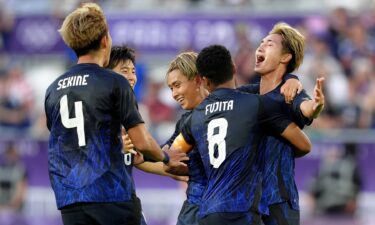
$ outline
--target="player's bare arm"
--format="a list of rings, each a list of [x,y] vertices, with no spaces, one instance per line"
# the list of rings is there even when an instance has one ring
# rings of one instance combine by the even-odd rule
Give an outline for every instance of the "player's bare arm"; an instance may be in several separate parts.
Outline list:
[[[130,138],[135,148],[140,152],[146,156],[157,161],[162,161],[169,165],[174,166],[179,166],[185,164],[181,161],[189,160],[185,153],[174,151],[176,152],[163,152],[155,141],[145,127],[146,126],[142,123],[131,128],[127,131]]]
[[[178,181],[183,181],[187,182],[188,180],[188,176],[184,176],[188,174],[180,175],[176,175],[169,173],[163,169],[165,165],[161,162],[145,162],[134,166],[143,171],[148,173],[152,173],[158,175],[170,177]],[[185,166],[186,168],[188,167],[186,166]]]
[[[136,168],[148,173],[150,173],[163,176],[167,176],[172,178],[178,181],[188,181],[188,177],[186,176],[180,176],[169,173],[164,170],[164,164],[161,162],[145,162],[142,153],[136,151],[132,142],[128,134],[127,135],[125,131],[122,132],[123,148],[123,152],[125,153],[129,153],[133,154],[134,159],[133,164]],[[187,166],[185,165],[181,167],[184,167],[186,171],[187,170]],[[168,145],[166,149],[164,150],[168,149]]]
[[[312,146],[311,142],[307,136],[295,123],[292,123],[288,125],[288,127],[283,131],[284,132],[280,135],[286,139],[297,148],[294,152],[297,157],[301,157],[307,154],[311,151]]]

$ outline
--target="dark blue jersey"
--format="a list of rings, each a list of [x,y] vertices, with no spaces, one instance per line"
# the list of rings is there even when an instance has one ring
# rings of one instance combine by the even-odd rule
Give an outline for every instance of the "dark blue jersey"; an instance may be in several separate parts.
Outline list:
[[[194,110],[191,116],[182,128],[182,135],[188,143],[197,146],[204,166],[206,175],[208,179],[208,183],[203,195],[200,207],[200,216],[203,217],[209,214],[219,212],[248,212],[250,209],[258,211],[261,191],[262,165],[263,160],[259,159],[258,147],[262,134],[259,129],[266,129],[279,135],[290,124],[290,120],[286,119],[278,113],[280,107],[275,102],[267,98],[241,92],[236,90],[222,88],[214,91]]]
[[[187,162],[189,170],[188,176],[189,175],[188,187],[186,192],[187,196],[187,201],[191,204],[200,205],[202,196],[207,183],[207,179],[202,162],[200,155],[196,147],[195,147],[188,153],[189,161]],[[174,133],[171,138],[165,143],[171,146],[173,142],[177,135],[181,133],[181,130],[185,122],[191,115],[192,110],[182,115],[176,125]]]
[[[294,178],[294,168],[295,164],[294,157],[294,146],[284,139],[276,136],[267,135],[262,142],[261,148],[265,158],[265,175],[263,182],[263,189],[261,205],[261,213],[268,213],[268,206],[274,204],[289,200],[292,204],[292,208],[298,210],[299,208],[298,201],[299,203],[298,192]],[[300,109],[300,106],[303,101],[311,99],[304,90],[296,96],[292,104],[286,104],[284,96],[280,93],[280,89],[283,84],[283,82],[273,90],[264,95],[278,102],[282,105],[281,110],[284,114],[289,116],[291,120],[297,124],[301,129],[306,125],[311,124],[312,120],[304,117]],[[239,90],[251,93],[259,93],[259,84],[251,84],[239,88]]]
[[[143,121],[137,109],[137,105],[134,94],[127,80],[122,76],[93,64],[79,64],[74,66],[50,85],[46,92],[45,101],[45,111],[47,118],[47,125],[50,132],[48,156],[50,181],[56,197],[58,208],[77,202],[113,202],[130,200],[134,190],[131,167],[126,167],[123,158],[120,130],[122,125],[127,129],[131,128]]]

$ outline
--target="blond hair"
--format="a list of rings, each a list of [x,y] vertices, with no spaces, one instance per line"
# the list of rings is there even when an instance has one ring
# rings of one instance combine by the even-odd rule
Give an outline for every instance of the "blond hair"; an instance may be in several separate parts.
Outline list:
[[[86,54],[91,50],[95,50],[99,49],[101,40],[108,32],[108,28],[106,19],[104,14],[100,6],[94,3],[84,3],[79,7],[69,14],[65,19],[60,29],[58,30],[60,34],[66,45],[67,45],[75,51],[78,56]]]
[[[183,75],[187,77],[188,80],[193,80],[191,79],[195,78],[198,73],[196,65],[196,61],[198,54],[194,52],[182,52],[170,63],[169,68],[166,74],[168,76],[169,73],[173,71],[178,69]]]
[[[286,73],[290,73],[299,68],[303,61],[304,55],[305,38],[304,37],[299,31],[292,27],[288,24],[283,22],[278,22],[269,33],[270,34],[278,34],[282,36],[282,39],[283,53],[288,53],[292,54],[292,58],[288,64]]]

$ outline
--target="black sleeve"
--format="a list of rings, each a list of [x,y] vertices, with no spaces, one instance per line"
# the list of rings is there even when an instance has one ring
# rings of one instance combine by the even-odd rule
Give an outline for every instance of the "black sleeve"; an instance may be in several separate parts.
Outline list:
[[[287,73],[289,74],[285,74],[282,78],[283,83],[288,80],[291,79],[295,79],[299,80],[298,76],[293,74]]]
[[[194,145],[195,143],[192,133],[191,128],[192,118],[192,114],[190,114],[186,119],[183,124],[181,128],[181,133],[187,143],[191,145]]]
[[[44,108],[46,117],[46,124],[49,131],[50,131],[51,127],[51,125],[50,120],[48,115],[49,115],[47,111],[48,111],[47,103],[49,98],[50,91],[48,90],[51,88],[48,88],[45,94]]]
[[[127,130],[137,125],[137,124],[144,123],[144,122],[138,110],[138,105],[133,90],[126,79],[123,77],[119,75],[118,74],[115,78],[115,96],[118,96],[118,101],[115,105],[119,107],[120,111],[120,117],[121,123],[125,128]]]
[[[259,84],[246,84],[248,85],[244,85],[237,88],[237,90],[248,93],[257,94],[259,93]]]
[[[301,125],[311,125],[311,124],[313,121],[313,119],[308,118],[304,116],[300,108],[302,102],[306,101],[311,100],[311,97],[304,91],[306,90],[301,90],[303,91],[294,98],[292,106],[293,116],[293,121],[300,126]]]
[[[171,146],[176,137],[181,133],[181,129],[185,122],[189,116],[191,112],[186,112],[188,113],[183,114],[176,124],[174,133],[173,134],[162,146],[168,145]]]
[[[283,108],[282,103],[276,101],[266,96],[259,96],[259,106],[258,117],[259,125],[260,123],[262,129],[276,135],[278,135],[282,133],[292,121]]]

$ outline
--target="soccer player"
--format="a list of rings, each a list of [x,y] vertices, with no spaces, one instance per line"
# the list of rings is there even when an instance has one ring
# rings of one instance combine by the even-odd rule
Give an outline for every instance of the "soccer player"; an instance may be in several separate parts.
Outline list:
[[[270,132],[281,135],[302,151],[308,152],[311,147],[311,143],[301,130],[282,113],[278,103],[266,97],[261,97],[234,90],[235,85],[233,77],[235,71],[231,56],[228,50],[222,46],[214,45],[203,49],[199,54],[197,60],[198,73],[210,94],[201,104],[194,109],[182,128],[181,134],[176,138],[172,148],[176,148],[176,142],[181,146],[196,146],[202,159],[208,181],[200,206],[200,224],[206,225],[211,224],[242,224],[260,224],[260,218],[258,209],[260,200],[263,159],[259,153],[258,146],[264,132]]]
[[[323,78],[318,79],[315,87],[313,100],[303,91],[297,96],[290,106],[284,102],[284,96],[280,94],[280,89],[283,84],[283,77],[293,72],[302,64],[304,52],[304,38],[297,30],[285,23],[277,23],[269,33],[262,41],[255,53],[256,57],[255,70],[261,77],[260,84],[239,88],[239,89],[267,96],[283,105],[283,109],[301,129],[306,125],[311,124],[313,118],[317,117],[324,107],[324,97],[322,89]],[[298,225],[300,218],[298,192],[294,178],[295,156],[303,156],[291,144],[283,139],[273,136],[267,136],[262,143],[262,148],[266,158],[265,171],[266,176],[264,177],[261,210],[265,215],[262,218],[265,225]]]
[[[113,46],[111,50],[109,62],[107,66],[107,68],[108,68],[124,76],[129,82],[130,86],[134,89],[135,86],[137,82],[136,70],[135,65],[135,53],[134,49],[128,47],[128,46],[124,45],[122,46]]]
[[[137,82],[137,78],[135,68],[135,50],[125,45],[121,46],[116,46],[112,47],[111,52],[110,58],[107,67],[115,72],[120,74],[124,76],[129,82],[130,85],[134,91],[134,89]],[[182,176],[178,176],[165,172],[163,168],[163,163],[161,162],[153,163],[155,162],[145,162],[142,154],[136,151],[132,142],[125,130],[126,129],[122,129],[123,150],[125,154],[124,159],[126,165],[136,166],[137,168],[142,170],[146,172],[153,173],[159,175],[168,176],[179,181],[187,181],[187,177]]]
[[[110,69],[119,74],[123,75],[128,81],[133,91],[137,81],[135,66],[135,54],[134,49],[130,48],[125,45],[122,46],[113,46],[111,49],[110,58],[107,66],[106,67]],[[140,154],[134,150],[134,146],[131,141],[127,133],[126,132],[123,126],[121,134],[123,142],[124,153],[124,162],[127,167],[131,167],[128,169],[132,169],[133,165],[137,167],[139,163],[145,161]],[[141,208],[142,215],[141,213],[141,219],[140,225],[147,225],[147,223]],[[133,158],[133,154],[138,156],[135,161]]]
[[[135,147],[149,158],[169,164],[182,164],[179,160],[188,160],[183,154],[176,152],[163,152],[148,132],[137,109],[137,104],[132,90],[127,80],[122,76],[103,68],[108,64],[112,42],[105,17],[100,7],[93,3],[86,3],[76,9],[66,17],[59,31],[65,43],[74,50],[78,58],[78,63],[54,81],[47,89],[45,99],[45,111],[47,118],[47,126],[50,132],[48,156],[49,164],[49,174],[52,187],[54,191],[58,208],[61,212],[64,225],[77,224],[112,224],[140,224],[140,204],[136,196],[131,171],[123,164],[121,136],[120,138],[121,125],[125,127]]]
[[[183,52],[176,57],[170,64],[167,73],[167,83],[172,92],[172,96],[181,106],[185,110],[190,110],[183,114],[177,123],[173,136],[165,143],[170,146],[180,132],[186,119],[191,115],[192,110],[196,107],[208,96],[208,92],[204,87],[201,79],[197,72],[196,63],[197,53],[191,52]],[[198,225],[198,213],[202,195],[207,183],[207,178],[205,174],[203,165],[197,148],[193,148],[189,153],[188,170],[189,179],[186,194],[187,198],[184,202],[177,221],[177,225]]]
[[[174,133],[164,145],[170,146],[176,137],[180,132],[185,120],[190,114],[192,109],[199,105],[208,94],[207,90],[204,89],[200,78],[197,74],[196,63],[197,54],[193,52],[185,52],[180,54],[170,63],[166,78],[168,85],[172,92],[172,97],[180,104],[182,108],[189,111],[182,115],[176,125]],[[188,183],[188,187],[186,193],[187,199],[184,203],[179,215],[177,223],[179,225],[198,225],[198,211],[201,198],[204,189],[206,185],[207,179],[205,175],[202,162],[196,149],[193,149],[189,154],[188,168],[189,168],[187,175],[189,176]],[[135,166],[143,171],[161,175],[168,176],[181,181],[183,177],[175,175],[165,172],[162,163],[143,162]],[[128,144],[128,148],[132,149],[132,144]],[[123,141],[128,143],[128,138]],[[110,58],[114,57],[113,53]]]

